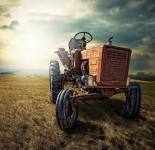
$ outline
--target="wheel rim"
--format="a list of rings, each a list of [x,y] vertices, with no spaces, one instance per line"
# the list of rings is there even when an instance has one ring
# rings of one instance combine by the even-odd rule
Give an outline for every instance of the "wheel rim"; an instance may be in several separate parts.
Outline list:
[[[68,104],[68,109],[66,109],[67,113],[66,112],[67,116],[67,122],[69,126],[72,126],[73,122],[74,123],[76,116],[77,110],[76,112],[77,108],[74,109],[72,104],[73,102],[71,100],[70,96],[73,96],[73,94],[71,90],[70,93],[67,98],[68,98],[68,102],[67,106]]]

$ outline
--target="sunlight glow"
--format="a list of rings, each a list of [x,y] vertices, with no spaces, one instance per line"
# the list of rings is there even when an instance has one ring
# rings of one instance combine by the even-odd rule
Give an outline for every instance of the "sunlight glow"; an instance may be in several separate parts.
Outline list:
[[[23,46],[27,49],[34,51],[36,51],[41,47],[42,43],[41,44],[41,39],[33,34],[32,34],[25,36],[23,39]]]
[[[48,68],[49,62],[52,58],[53,59],[59,60],[57,55],[54,52],[60,47],[64,47],[68,51],[68,42],[74,34],[75,31],[73,30],[73,34],[69,37],[70,32],[67,28],[66,30],[68,38],[62,34],[64,26],[60,22],[64,20],[64,24],[68,22],[72,21],[72,18],[79,18],[85,15],[90,14],[89,9],[84,9],[87,7],[85,5],[81,5],[81,0],[78,4],[76,0],[69,1],[71,0],[61,0],[53,1],[49,0],[43,1],[34,0],[30,1],[24,0],[16,7],[12,7],[10,14],[11,17],[6,19],[7,20],[4,24],[9,27],[10,23],[14,20],[19,22],[19,25],[12,30],[9,29],[4,31],[0,31],[1,36],[5,32],[3,36],[4,41],[7,43],[7,48],[3,49],[3,54],[1,57],[4,63],[5,67],[17,68],[21,68],[23,69],[27,68],[36,69],[40,69]],[[57,26],[55,25],[55,21],[59,25]]]

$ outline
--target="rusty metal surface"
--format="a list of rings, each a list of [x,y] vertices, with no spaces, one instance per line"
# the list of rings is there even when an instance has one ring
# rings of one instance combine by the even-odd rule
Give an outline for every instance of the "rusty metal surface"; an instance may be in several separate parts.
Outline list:
[[[136,86],[123,86],[119,88],[115,86],[89,86],[84,88],[87,89],[88,92],[92,90],[90,89],[100,89],[100,92],[96,93],[92,93],[84,95],[77,96],[79,95],[75,94],[76,95],[71,97],[71,98],[76,101],[81,100],[89,100],[105,97],[109,97],[115,95],[115,94],[124,93],[126,94],[130,89],[137,88]]]
[[[115,91],[117,90],[113,89],[109,89],[105,88],[103,89],[102,87],[101,91],[103,96],[111,96],[115,94],[116,92]]]
[[[125,89],[138,88],[135,86],[86,86],[85,89],[117,89],[117,88],[121,89]]]
[[[128,74],[129,63],[131,54],[131,50],[129,49],[124,48],[120,47],[105,45],[104,44],[102,51],[100,51],[100,55],[98,67],[97,81],[98,85],[114,85],[121,86],[126,84],[126,82]]]
[[[87,95],[73,96],[69,97],[74,100],[72,101],[76,100],[74,101],[79,100],[88,100],[89,99],[90,100],[103,97],[101,94],[95,94],[97,93],[93,94]]]
[[[81,52],[82,51],[78,50],[74,52],[73,55],[73,65],[76,71],[79,72],[81,71]]]
[[[87,59],[89,62],[89,75],[93,75],[96,76],[98,86],[99,85],[112,85],[121,86],[126,84],[128,73],[129,64],[130,60],[131,53],[131,49],[129,49],[121,47],[105,45],[103,46],[99,46],[91,49],[85,50],[81,52],[81,59]]]
[[[94,75],[95,77],[98,73],[98,67],[99,57],[101,56],[99,56],[101,49],[102,51],[102,46],[100,46],[90,49],[85,50],[81,52],[81,59],[85,60],[84,59],[90,60],[89,61],[89,75]]]
[[[59,58],[64,66],[67,67],[71,64],[69,62],[68,51],[64,51],[66,50],[63,48],[59,48],[58,51],[55,52],[58,54]]]

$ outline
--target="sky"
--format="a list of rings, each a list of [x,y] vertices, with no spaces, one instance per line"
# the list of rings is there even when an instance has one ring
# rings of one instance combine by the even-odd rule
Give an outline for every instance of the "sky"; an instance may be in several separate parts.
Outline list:
[[[99,45],[103,45],[110,36],[114,36],[113,45],[126,47],[132,49],[132,57],[130,65],[130,73],[135,73],[139,71],[150,72],[155,72],[155,4],[154,0],[77,0],[54,0],[56,1],[48,0],[0,0],[0,69],[30,69],[34,70],[39,69],[44,70],[48,70],[50,60],[52,59],[59,60],[57,55],[54,52],[60,47],[68,50],[68,42],[77,32],[84,31],[90,32],[93,37],[93,41],[88,44],[87,48],[95,47]],[[59,66],[62,66],[61,62]]]

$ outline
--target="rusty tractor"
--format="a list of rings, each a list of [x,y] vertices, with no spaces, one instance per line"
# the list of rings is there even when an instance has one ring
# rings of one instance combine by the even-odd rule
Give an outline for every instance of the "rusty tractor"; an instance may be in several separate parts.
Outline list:
[[[112,37],[110,37],[104,45],[99,46],[90,49],[86,49],[86,44],[90,42],[93,38],[91,34],[87,32],[78,32],[74,37],[70,39],[69,44],[69,52],[63,48],[59,48],[56,52],[64,67],[64,73],[60,74],[59,62],[55,60],[51,60],[49,68],[50,88],[50,92],[51,94],[50,99],[52,103],[56,103],[56,118],[59,126],[62,130],[67,131],[71,131],[75,128],[77,124],[78,114],[78,101],[82,100],[102,98],[108,98],[116,94],[123,93],[125,94],[126,98],[124,110],[125,116],[128,118],[135,118],[139,114],[141,101],[141,89],[139,83],[134,82],[130,82],[128,75],[129,66],[131,54],[131,49],[112,45]],[[70,85],[75,88],[78,88],[86,94],[79,95],[71,89],[64,89],[64,85]]]

